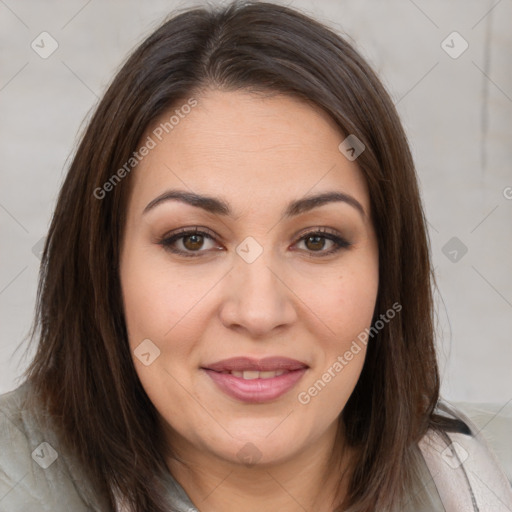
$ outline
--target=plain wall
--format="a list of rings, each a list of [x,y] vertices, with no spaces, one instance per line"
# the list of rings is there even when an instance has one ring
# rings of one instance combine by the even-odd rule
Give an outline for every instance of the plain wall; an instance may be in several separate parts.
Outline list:
[[[438,282],[438,337],[443,394],[447,399],[505,404],[512,399],[512,63],[512,2],[505,0],[457,1],[367,0],[299,0],[283,3],[302,9],[345,35],[372,64],[394,99],[408,135],[420,178],[432,244],[432,255]],[[0,1],[0,235],[0,393],[15,388],[27,361],[21,358],[25,345],[19,348],[31,324],[37,284],[39,242],[46,233],[59,188],[84,121],[130,50],[156,27],[173,9],[187,7],[191,2],[115,0],[22,2]],[[41,32],[48,32],[58,45],[56,51],[44,59],[31,47],[32,41],[40,53],[49,52],[52,41]]]

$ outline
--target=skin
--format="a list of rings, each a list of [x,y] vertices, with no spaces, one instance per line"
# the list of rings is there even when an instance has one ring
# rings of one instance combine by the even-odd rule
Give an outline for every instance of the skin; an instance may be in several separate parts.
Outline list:
[[[370,214],[370,201],[366,183],[356,161],[350,162],[337,148],[345,137],[326,112],[288,96],[209,90],[195,97],[199,104],[156,145],[133,172],[120,263],[122,291],[130,346],[136,371],[145,390],[160,415],[170,445],[181,461],[169,457],[168,467],[200,511],[242,510],[329,511],[341,472],[328,470],[327,464],[333,450],[338,418],[356,384],[364,361],[365,347],[307,404],[300,403],[297,396],[318,380],[371,322],[378,289],[378,248]],[[292,390],[270,403],[246,404],[224,394],[200,367],[233,356],[267,357],[275,355],[289,357],[308,364],[308,370]],[[170,188],[221,198],[233,209],[233,217],[214,214],[176,200],[165,201],[143,214],[146,205]],[[331,202],[287,219],[281,215],[290,201],[331,190],[349,194],[361,204],[364,214],[346,202]],[[173,253],[159,243],[180,227],[208,227],[216,239],[180,238],[173,247],[200,255],[189,257]],[[329,239],[299,240],[303,235],[319,228],[328,228],[349,241],[351,245],[325,257],[321,255],[336,246]],[[235,250],[246,237],[254,237],[263,253],[249,264]],[[158,357],[146,367],[133,352],[147,338],[161,351]],[[347,447],[336,461],[342,469],[350,469],[353,454]],[[246,445],[256,463],[246,466],[237,455]],[[168,113],[147,130],[144,140],[161,121],[170,117]]]

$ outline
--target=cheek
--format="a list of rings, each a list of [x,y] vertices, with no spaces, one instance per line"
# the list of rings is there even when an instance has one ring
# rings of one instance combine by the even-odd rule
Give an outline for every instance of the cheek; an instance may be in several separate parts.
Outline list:
[[[199,308],[193,307],[197,300],[204,292],[199,286],[185,286],[179,274],[158,263],[142,250],[133,250],[123,258],[121,268],[121,284],[128,338],[135,369],[146,393],[160,412],[169,407],[169,396],[173,397],[172,403],[173,410],[186,407],[187,398],[178,382],[186,382],[188,370],[193,363],[191,353],[199,336],[192,328],[198,320]],[[150,353],[145,359],[144,354]]]
[[[341,350],[344,344],[352,339],[367,328],[371,323],[374,311],[378,289],[378,275],[377,264],[363,264],[363,262],[356,262],[356,264],[342,267],[337,271],[322,276],[309,286],[307,293],[308,300],[307,302],[313,312],[317,313],[325,326],[325,330],[331,343]]]
[[[212,285],[211,279],[189,275],[180,271],[166,263],[162,258],[152,258],[143,251],[133,250],[123,261],[121,268],[121,281],[126,322],[131,345],[141,338],[150,338],[163,345],[166,338],[174,336],[174,332],[185,323],[189,323],[198,317],[201,299]]]
[[[121,266],[121,282],[126,323],[131,354],[137,374],[146,392],[159,411],[165,411],[169,406],[169,396],[173,396],[172,409],[187,407],[191,398],[180,385],[186,383],[187,389],[194,389],[190,384],[190,378],[200,363],[200,348],[208,316],[205,311],[209,307],[208,292],[219,278],[214,275],[202,275],[198,277],[197,272],[184,272],[171,265],[163,258],[156,258],[142,250],[135,250],[126,255]],[[147,367],[138,356],[147,352],[157,354]]]
[[[324,327],[316,336],[317,358],[314,370],[299,391],[298,400],[300,404],[318,410],[322,421],[329,421],[334,419],[344,407],[358,381],[365,359],[369,330],[373,317],[378,289],[378,261],[375,253],[370,253],[367,257],[355,258],[329,275],[318,275],[314,285],[309,287],[309,296],[308,305],[313,312],[317,313]]]
[[[331,299],[319,301],[318,306],[323,304],[325,316],[322,320],[329,329],[328,335],[316,337],[316,362],[309,376],[299,388],[296,398],[301,407],[305,408],[305,414],[315,418],[317,425],[324,425],[334,421],[344,408],[358,381],[364,364],[367,347],[367,331],[370,326],[374,310],[376,290],[371,287],[365,289],[341,279],[342,287],[333,285],[329,289]]]

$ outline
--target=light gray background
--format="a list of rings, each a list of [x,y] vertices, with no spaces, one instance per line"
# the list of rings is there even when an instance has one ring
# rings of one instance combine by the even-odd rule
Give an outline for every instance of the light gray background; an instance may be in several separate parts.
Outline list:
[[[512,398],[512,191],[512,96],[512,0],[446,1],[395,0],[384,2],[376,0],[295,0],[286,4],[298,7],[346,35],[372,64],[393,96],[408,134],[418,170],[429,223],[434,263],[438,280],[438,338],[444,397],[454,400],[507,404]],[[45,234],[61,182],[82,125],[128,52],[157,26],[173,9],[187,7],[192,2],[115,0],[31,1],[0,0],[0,264],[0,393],[15,388],[27,361],[21,358],[23,348],[14,353],[30,327],[35,297],[39,261],[32,249]],[[54,53],[44,60],[30,46],[46,30],[60,45]],[[456,30],[470,46],[457,58],[453,58],[441,47],[444,40]],[[461,50],[463,41],[452,37],[445,42],[454,54]],[[457,236],[459,246],[443,248],[451,238]],[[461,243],[468,249],[462,258]]]

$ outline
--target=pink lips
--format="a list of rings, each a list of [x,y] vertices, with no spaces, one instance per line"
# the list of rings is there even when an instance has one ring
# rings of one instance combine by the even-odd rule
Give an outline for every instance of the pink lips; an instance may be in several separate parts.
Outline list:
[[[293,388],[302,377],[308,368],[306,364],[296,360],[282,357],[269,357],[261,359],[254,359],[246,357],[237,357],[206,365],[202,368],[222,391],[233,398],[249,403],[261,403],[275,400]],[[269,376],[269,372],[278,372],[275,376]],[[256,372],[263,372],[260,377]]]

